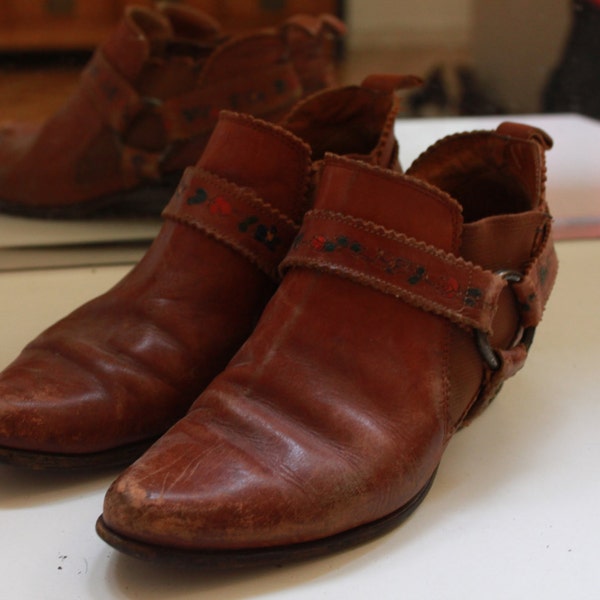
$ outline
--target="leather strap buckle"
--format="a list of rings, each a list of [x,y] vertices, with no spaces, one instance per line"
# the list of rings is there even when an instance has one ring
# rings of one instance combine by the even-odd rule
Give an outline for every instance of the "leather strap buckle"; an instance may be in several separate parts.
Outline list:
[[[481,356],[491,371],[497,371],[501,365],[501,361],[497,353],[492,347],[489,340],[489,336],[486,332],[476,329],[475,334],[476,345]],[[521,326],[513,343],[511,348],[521,345],[528,351],[533,341],[536,327],[534,326],[525,327]],[[495,275],[499,276],[510,284],[515,284],[519,283],[524,279],[524,275],[518,271],[505,269],[507,270],[502,270],[496,271]]]

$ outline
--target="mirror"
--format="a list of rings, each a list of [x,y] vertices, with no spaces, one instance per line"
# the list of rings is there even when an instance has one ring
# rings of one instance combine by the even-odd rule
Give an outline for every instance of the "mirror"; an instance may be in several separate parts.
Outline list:
[[[184,0],[190,4],[208,9],[227,31],[241,31],[279,22],[293,12],[334,12],[346,22],[348,30],[336,69],[340,83],[357,83],[370,72],[414,73],[425,79],[424,86],[406,97],[402,118],[413,119],[445,116],[516,115],[550,112],[577,113],[600,119],[600,89],[598,63],[600,51],[600,0],[402,0],[349,0],[315,1],[257,0],[220,2]],[[78,0],[5,0],[0,7],[0,122],[42,122],[57,111],[78,85],[79,77],[94,48],[117,26],[126,4],[153,4],[149,1],[113,0],[101,3]],[[97,263],[136,262],[160,227],[159,218],[46,219],[28,218],[1,213],[0,218],[0,270]],[[7,147],[6,131],[0,134],[0,158]],[[75,141],[81,132],[69,132]]]

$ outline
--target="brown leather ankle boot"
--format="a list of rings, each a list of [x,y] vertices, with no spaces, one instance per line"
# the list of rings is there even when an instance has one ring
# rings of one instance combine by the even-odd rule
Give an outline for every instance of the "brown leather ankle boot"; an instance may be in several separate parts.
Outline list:
[[[281,267],[285,277],[248,341],[193,405],[189,413],[116,480],[107,493],[98,531],[108,543],[132,555],[169,561],[190,561],[211,568],[269,564],[316,556],[368,540],[404,520],[426,495],[448,441],[463,423],[488,403],[503,381],[521,368],[554,281],[557,265],[550,232],[551,220],[544,197],[544,152],[551,142],[543,132],[523,125],[503,124],[495,131],[464,134],[442,140],[418,159],[406,176],[336,156],[325,160],[314,210],[307,213],[302,227]]]
[[[83,73],[77,90],[60,110],[39,127],[28,125],[5,125],[0,131],[0,210],[25,216],[44,217],[83,217],[101,214],[159,214],[170,198],[185,167],[196,164],[222,108],[252,114],[267,120],[279,120],[304,93],[303,82],[309,92],[332,83],[332,55],[326,51],[329,37],[342,33],[343,25],[331,15],[318,18],[301,16],[288,20],[279,28],[227,39],[213,20],[197,10],[169,5],[161,11],[129,6],[122,22],[96,52]],[[314,58],[311,62],[302,54],[311,51]]]
[[[359,157],[369,163],[389,167],[397,166],[397,145],[392,131],[398,104],[394,89],[415,82],[413,77],[380,76],[368,78],[362,85],[322,91],[299,103],[279,126],[236,113],[224,113],[197,166],[187,169],[176,192],[164,212],[165,224],[142,261],[110,291],[86,304],[41,334],[0,375],[0,461],[40,468],[63,468],[126,463],[184,414],[203,388],[225,365],[250,332],[278,282],[278,267],[296,234],[305,211],[310,208],[322,158],[327,150]]]

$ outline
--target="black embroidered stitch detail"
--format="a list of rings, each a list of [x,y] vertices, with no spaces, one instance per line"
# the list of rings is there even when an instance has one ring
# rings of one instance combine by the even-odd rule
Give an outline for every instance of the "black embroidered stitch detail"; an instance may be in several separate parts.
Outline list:
[[[419,283],[423,278],[426,274],[426,269],[423,267],[417,267],[417,268],[414,274],[408,278],[408,282],[412,285],[415,285]]]
[[[254,238],[258,241],[262,243],[271,251],[275,251],[276,247],[281,243],[281,239],[277,236],[277,228],[273,225],[269,227],[261,223],[259,223],[256,228]]]
[[[248,231],[250,227],[258,222],[258,218],[255,216],[249,216],[249,217],[245,219],[241,222],[239,223],[238,228],[241,232],[245,233],[248,232]]]
[[[481,297],[482,293],[479,289],[475,288],[468,288],[465,293],[464,299],[464,303],[469,306],[475,306]]]
[[[260,218],[255,215],[241,215],[239,210],[224,195],[218,194],[210,197],[207,190],[203,188],[197,188],[195,192],[186,198],[186,203],[191,206],[199,206],[201,205],[213,215],[225,218],[236,218],[238,230],[242,233],[250,234],[258,242],[262,244],[271,251],[275,251],[282,241],[276,226],[261,222]],[[178,190],[178,194],[186,192]]]
[[[200,204],[206,201],[208,197],[206,190],[202,188],[198,188],[193,196],[188,197],[187,202],[188,205]]]

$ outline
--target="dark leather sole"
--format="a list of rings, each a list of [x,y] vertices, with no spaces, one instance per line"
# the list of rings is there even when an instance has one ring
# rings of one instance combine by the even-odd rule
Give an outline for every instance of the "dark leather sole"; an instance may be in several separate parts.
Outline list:
[[[147,184],[133,189],[120,192],[66,206],[33,206],[21,204],[0,199],[0,212],[16,216],[46,219],[80,219],[122,217],[155,217],[159,216],[173,194],[179,182],[181,173],[167,175],[161,182]]]
[[[141,456],[155,440],[153,439],[100,452],[84,454],[62,454],[46,453],[0,447],[0,464],[29,469],[49,471],[55,470],[66,471],[79,471],[128,466]]]
[[[118,534],[106,525],[101,514],[96,523],[96,532],[105,542],[120,551],[135,558],[180,566],[190,566],[200,570],[228,570],[277,566],[288,563],[305,561],[345,550],[368,542],[392,530],[408,518],[422,502],[431,488],[436,473],[434,473],[423,488],[407,503],[389,515],[367,524],[318,540],[283,546],[251,549],[227,550],[191,550],[159,546],[137,541]]]

